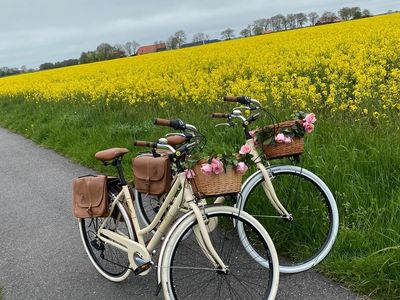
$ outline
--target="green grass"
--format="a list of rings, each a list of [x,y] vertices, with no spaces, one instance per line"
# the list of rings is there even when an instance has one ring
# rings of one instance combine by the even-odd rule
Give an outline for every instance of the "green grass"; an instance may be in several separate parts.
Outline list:
[[[362,294],[379,299],[396,298],[400,293],[400,132],[396,115],[390,116],[388,121],[370,119],[354,120],[351,116],[338,113],[334,115],[321,111],[317,113],[316,131],[306,138],[306,153],[303,157],[303,165],[321,177],[331,189],[337,201],[340,217],[340,226],[338,239],[330,255],[317,269]],[[152,122],[153,117],[172,118],[180,118],[198,127],[208,138],[207,149],[231,148],[231,145],[241,145],[243,141],[240,128],[214,127],[215,121],[211,120],[210,113],[216,111],[227,111],[231,104],[194,104],[170,103],[164,108],[148,104],[129,105],[119,102],[111,102],[107,105],[101,101],[89,104],[84,101],[68,102],[37,102],[27,101],[20,98],[8,99],[2,98],[0,102],[0,126],[22,134],[40,144],[53,149],[77,162],[110,174],[114,174],[112,167],[105,167],[94,159],[94,152],[111,147],[127,147],[133,152],[125,158],[124,169],[128,178],[132,178],[130,160],[142,148],[134,148],[132,144],[134,138],[153,141],[169,132],[169,128],[154,126]],[[281,121],[292,113],[288,111],[282,111],[277,114]]]

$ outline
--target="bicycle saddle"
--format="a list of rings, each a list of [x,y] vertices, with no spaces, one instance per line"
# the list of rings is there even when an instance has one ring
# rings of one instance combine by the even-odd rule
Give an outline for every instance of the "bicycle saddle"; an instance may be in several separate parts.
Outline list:
[[[98,152],[95,154],[95,158],[99,160],[104,162],[106,161],[110,161],[125,154],[129,152],[130,151],[126,148],[111,148],[109,149],[103,150]]]

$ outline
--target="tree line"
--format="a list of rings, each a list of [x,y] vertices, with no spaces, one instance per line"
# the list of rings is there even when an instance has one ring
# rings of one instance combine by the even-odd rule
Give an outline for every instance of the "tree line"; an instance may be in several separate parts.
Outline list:
[[[96,49],[92,51],[82,52],[79,59],[71,59],[65,60],[61,62],[51,63],[45,63],[40,65],[39,68],[41,70],[57,68],[62,67],[101,61],[119,58],[129,56],[136,53],[136,51],[139,45],[136,41],[130,41],[123,44],[117,44],[113,46],[107,43],[101,43]]]
[[[338,11],[338,14],[326,10],[320,17],[317,12],[311,12],[307,14],[303,13],[291,13],[286,15],[278,14],[269,18],[263,18],[256,20],[251,24],[249,24],[243,29],[239,33],[241,37],[245,37],[267,33],[274,31],[278,31],[301,28],[308,24],[312,26],[320,24],[324,24],[334,22],[340,20],[348,20],[357,19],[365,17],[370,17],[372,13],[367,9],[361,10],[361,7],[344,7]],[[221,37],[224,39],[230,39],[235,37],[233,29],[228,28],[221,32]]]
[[[334,22],[338,20],[349,20],[372,16],[368,9],[362,9],[359,7],[342,7],[337,14],[326,10],[321,16],[316,12],[311,12],[307,14],[301,12],[299,13],[291,13],[286,15],[278,14],[269,18],[263,18],[255,20],[240,31],[239,37],[247,37],[255,35],[259,35],[266,33],[292,29],[301,28],[307,24],[312,26],[320,24],[324,24]],[[166,40],[166,45],[168,49],[175,49],[179,48],[186,43],[187,39],[186,33],[182,30],[179,30],[172,35]],[[201,42],[205,43],[209,41],[210,37],[201,32],[193,34],[192,43]],[[229,40],[236,37],[233,28],[227,28],[221,32],[221,38],[224,40]]]
[[[247,37],[272,32],[292,29],[301,28],[308,24],[311,26],[329,23],[341,20],[345,21],[372,16],[369,10],[358,7],[343,7],[337,13],[326,11],[320,16],[316,12],[304,13],[291,13],[286,15],[278,14],[269,18],[264,18],[258,19],[249,24],[239,32],[239,37]],[[82,52],[79,59],[69,59],[54,63],[50,62],[43,63],[39,66],[39,70],[44,70],[94,62],[125,57],[130,56],[135,54],[140,45],[135,41],[129,41],[124,44],[117,44],[113,46],[107,43],[101,43],[95,50]],[[165,43],[167,49],[174,49],[181,48],[187,41],[187,34],[182,30],[178,30],[165,41],[155,41],[154,44]],[[20,68],[12,68],[4,67],[0,68],[0,77],[36,71],[23,66]],[[204,44],[210,42],[210,36],[200,32],[193,35],[192,40],[192,44]],[[233,29],[227,28],[221,32],[221,38],[225,40],[229,40],[236,37]]]

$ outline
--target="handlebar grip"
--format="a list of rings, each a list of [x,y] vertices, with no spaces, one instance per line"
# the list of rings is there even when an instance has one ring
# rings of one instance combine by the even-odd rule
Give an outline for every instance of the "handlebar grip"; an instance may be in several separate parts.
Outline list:
[[[157,147],[157,143],[153,142],[144,141],[140,141],[136,140],[138,141],[134,141],[134,146],[143,147],[150,147],[154,148]]]
[[[237,102],[237,97],[235,96],[224,96],[224,101],[227,102]]]
[[[171,127],[177,130],[184,130],[186,129],[186,125],[183,121],[179,119],[173,120],[169,120],[165,119],[155,118],[154,120],[154,124],[156,125],[167,126]]]
[[[226,96],[224,97],[224,101],[229,102],[238,102],[238,103],[246,105],[246,104],[250,104],[250,98],[246,96],[242,95],[244,96]]]
[[[212,113],[211,117],[214,118],[228,118],[229,116],[229,114],[225,113]]]
[[[165,126],[170,126],[171,124],[171,120],[163,119],[159,118],[155,118],[154,120],[154,124],[156,125]]]
[[[187,141],[187,138],[183,136],[176,135],[174,136],[169,136],[165,139],[167,139],[168,146],[169,145],[173,146],[182,144]]]

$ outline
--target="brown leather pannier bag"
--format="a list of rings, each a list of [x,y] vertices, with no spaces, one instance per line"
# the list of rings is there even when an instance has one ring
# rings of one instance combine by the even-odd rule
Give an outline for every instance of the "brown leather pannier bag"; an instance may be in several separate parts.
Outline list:
[[[90,175],[78,178],[73,181],[73,213],[76,218],[83,218],[104,217],[108,216],[109,212],[108,198],[107,191],[107,176],[101,175],[95,176]]]
[[[164,193],[169,191],[171,183],[172,177],[171,171],[170,164],[168,157],[154,157],[151,155],[141,155],[136,157],[132,161],[132,165],[134,176],[134,181],[135,187],[139,192],[158,196]]]

